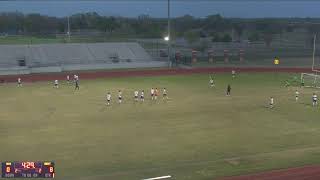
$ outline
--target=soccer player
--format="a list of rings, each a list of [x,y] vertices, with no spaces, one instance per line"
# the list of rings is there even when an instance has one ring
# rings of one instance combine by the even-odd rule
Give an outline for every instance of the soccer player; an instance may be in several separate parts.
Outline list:
[[[140,96],[141,103],[142,102],[144,102],[144,90],[142,90]]]
[[[167,91],[165,87],[163,90],[163,99],[168,99],[167,95]]]
[[[70,77],[71,76],[67,75],[67,82],[69,85],[70,81]]]
[[[227,96],[230,96],[231,94],[231,88],[230,84],[228,84],[227,89]]]
[[[155,90],[154,97],[156,101],[159,94],[159,92],[157,88]]]
[[[274,106],[274,99],[271,95],[270,99],[269,108],[273,108]]]
[[[317,106],[318,104],[318,98],[316,94],[314,92],[312,98],[313,106]]]
[[[138,101],[138,97],[139,93],[136,89],[136,91],[134,91],[134,98],[136,102]]]
[[[151,88],[151,92],[150,90],[151,96],[151,100],[154,100],[154,95],[155,91],[154,88]]]
[[[299,94],[300,94],[298,90],[296,90],[295,93],[295,99],[297,103],[299,98]]]
[[[59,88],[58,81],[59,80],[55,80],[54,82],[54,86],[55,88]]]
[[[215,87],[213,78],[210,78],[209,83],[210,83],[210,87]]]
[[[118,92],[118,101],[120,105],[122,102],[122,91],[120,89]]]
[[[107,98],[107,105],[109,106],[111,102],[111,95],[109,91],[107,94],[106,100]]]
[[[236,71],[234,70],[232,70],[232,78],[235,78],[236,76]]]
[[[301,81],[301,85],[299,86],[304,87],[305,83],[304,82],[304,78],[302,78]]]
[[[80,89],[79,86],[79,80],[77,79],[75,79],[75,90],[79,90]]]
[[[18,87],[22,87],[22,83],[21,78],[18,78],[17,83],[18,83]]]
[[[285,87],[289,87],[290,85],[290,83],[287,79],[285,82]]]

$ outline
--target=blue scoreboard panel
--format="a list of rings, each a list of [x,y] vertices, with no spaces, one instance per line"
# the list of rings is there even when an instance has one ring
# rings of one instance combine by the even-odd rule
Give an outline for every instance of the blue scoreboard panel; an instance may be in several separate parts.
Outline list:
[[[9,162],[2,162],[2,170],[1,177],[4,178],[54,178],[55,171],[54,162],[43,162],[39,161],[35,162],[30,161],[24,162],[20,161],[16,162],[7,161]]]

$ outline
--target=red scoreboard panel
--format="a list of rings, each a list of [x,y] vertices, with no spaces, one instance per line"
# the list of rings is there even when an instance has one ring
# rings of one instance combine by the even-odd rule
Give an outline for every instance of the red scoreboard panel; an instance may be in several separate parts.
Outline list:
[[[54,162],[33,162],[29,161],[27,162],[2,162],[2,172],[1,177],[4,178],[54,178],[54,173],[55,171],[54,166]]]

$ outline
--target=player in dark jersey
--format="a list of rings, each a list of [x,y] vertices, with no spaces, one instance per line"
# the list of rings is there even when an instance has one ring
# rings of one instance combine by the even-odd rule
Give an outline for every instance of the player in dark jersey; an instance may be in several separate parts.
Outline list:
[[[228,84],[227,89],[227,96],[230,96],[231,94],[231,88],[230,84]]]
[[[75,80],[75,90],[79,90],[80,89],[79,84],[79,80]]]

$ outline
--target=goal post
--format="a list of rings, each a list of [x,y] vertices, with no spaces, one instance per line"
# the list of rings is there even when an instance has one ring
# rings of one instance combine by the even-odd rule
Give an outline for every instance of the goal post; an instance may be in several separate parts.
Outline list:
[[[301,73],[301,85],[305,87],[318,88],[320,88],[320,74],[319,76],[316,72],[315,74],[309,73]]]
[[[318,63],[319,62],[315,62],[316,56],[316,46],[317,34],[314,34],[313,42],[313,46],[312,63],[312,68],[311,66],[312,73],[301,73],[301,86],[308,87],[316,88],[320,88],[320,70],[316,67]]]
[[[319,71],[315,66],[316,66],[315,58],[316,60],[316,46],[317,34],[314,34],[313,43],[313,47],[312,62],[312,71],[316,73],[316,74],[319,73],[320,73],[320,69]]]

